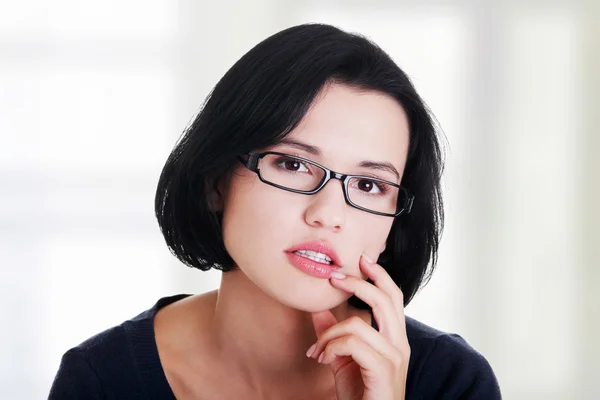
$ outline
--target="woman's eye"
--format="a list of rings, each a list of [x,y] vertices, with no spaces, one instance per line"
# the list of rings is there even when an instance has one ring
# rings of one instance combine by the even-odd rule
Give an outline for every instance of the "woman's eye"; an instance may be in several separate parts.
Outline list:
[[[279,164],[284,168],[287,170],[297,172],[302,172],[307,171],[307,168],[300,162],[296,160],[290,159],[286,159],[288,160],[281,160]]]
[[[357,183],[358,188],[363,191],[367,192],[371,192],[374,188],[378,191],[378,187],[374,184],[374,182],[366,180],[362,180]]]
[[[376,182],[369,180],[364,179],[357,181],[356,186],[358,189],[366,193],[373,194],[385,194],[386,192],[384,185],[381,185]]]

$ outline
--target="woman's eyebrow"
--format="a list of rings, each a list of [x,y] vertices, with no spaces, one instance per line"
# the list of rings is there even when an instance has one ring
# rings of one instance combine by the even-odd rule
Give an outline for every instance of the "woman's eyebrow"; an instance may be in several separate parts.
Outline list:
[[[321,150],[317,147],[310,145],[291,139],[282,139],[278,144],[286,145],[292,147],[302,150],[314,155],[319,156],[322,154]]]
[[[384,162],[368,161],[364,160],[358,164],[359,167],[379,170],[393,174],[398,181],[400,179],[400,175],[396,168],[389,162]],[[291,139],[287,138],[282,140],[277,144],[285,145],[299,149],[307,152],[316,156],[320,156],[322,154],[321,150],[317,147],[298,141]]]
[[[390,163],[388,162],[363,161],[362,161],[359,165],[359,167],[368,168],[379,170],[391,173],[395,176],[397,180],[400,180],[400,175],[396,168]]]

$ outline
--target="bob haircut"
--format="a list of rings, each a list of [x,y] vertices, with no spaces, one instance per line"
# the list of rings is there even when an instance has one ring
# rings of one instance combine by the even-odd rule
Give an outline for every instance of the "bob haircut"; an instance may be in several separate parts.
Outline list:
[[[198,114],[180,138],[168,158],[160,176],[155,197],[155,214],[169,249],[183,264],[205,271],[214,268],[227,273],[236,266],[224,246],[221,226],[222,214],[211,205],[211,196],[220,180],[229,176],[234,167],[239,165],[238,156],[259,149],[275,145],[298,125],[322,88],[331,83],[344,84],[358,89],[381,92],[398,101],[407,115],[410,130],[409,151],[401,184],[415,196],[411,212],[395,218],[383,252],[377,262],[384,267],[403,292],[405,307],[420,288],[428,282],[435,267],[444,219],[440,182],[443,169],[443,153],[431,114],[406,75],[383,50],[366,38],[325,24],[304,24],[286,29],[269,37],[250,50],[233,65],[211,91]],[[371,308],[355,296],[349,299],[349,305],[362,309]]]

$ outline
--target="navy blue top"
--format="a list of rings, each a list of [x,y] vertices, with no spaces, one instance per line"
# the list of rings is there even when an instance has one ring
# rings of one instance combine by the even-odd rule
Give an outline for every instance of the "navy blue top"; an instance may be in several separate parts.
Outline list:
[[[68,399],[175,399],[162,368],[155,340],[153,320],[157,311],[163,307],[190,295],[182,294],[160,299],[152,308],[121,324],[98,334],[66,352],[63,357],[49,394],[49,400]],[[406,399],[483,399],[488,400],[501,399],[499,385],[492,369],[486,359],[457,334],[444,333],[406,316],[407,334],[411,350],[407,380]],[[374,318],[372,318],[373,327],[377,329]]]

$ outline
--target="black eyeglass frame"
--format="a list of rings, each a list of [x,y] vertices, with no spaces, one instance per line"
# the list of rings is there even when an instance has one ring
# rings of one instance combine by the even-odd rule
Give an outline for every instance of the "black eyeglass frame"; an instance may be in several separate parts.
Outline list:
[[[353,207],[373,214],[390,217],[397,217],[403,214],[407,214],[411,211],[415,195],[411,195],[409,191],[403,187],[392,182],[368,176],[342,174],[331,170],[313,161],[297,156],[279,152],[268,151],[260,153],[246,153],[247,160],[240,156],[238,158],[241,163],[249,170],[256,173],[261,181],[267,184],[278,188],[284,190],[300,194],[311,195],[318,193],[330,180],[335,179],[339,180],[343,183],[342,187],[346,203]],[[309,191],[293,189],[273,183],[263,178],[258,167],[260,159],[270,154],[282,156],[300,160],[319,168],[325,171],[324,177],[315,189]],[[348,194],[348,182],[354,178],[360,178],[383,183],[393,186],[404,192],[406,200],[401,209],[395,213],[384,213],[372,210],[359,206],[351,201]]]

